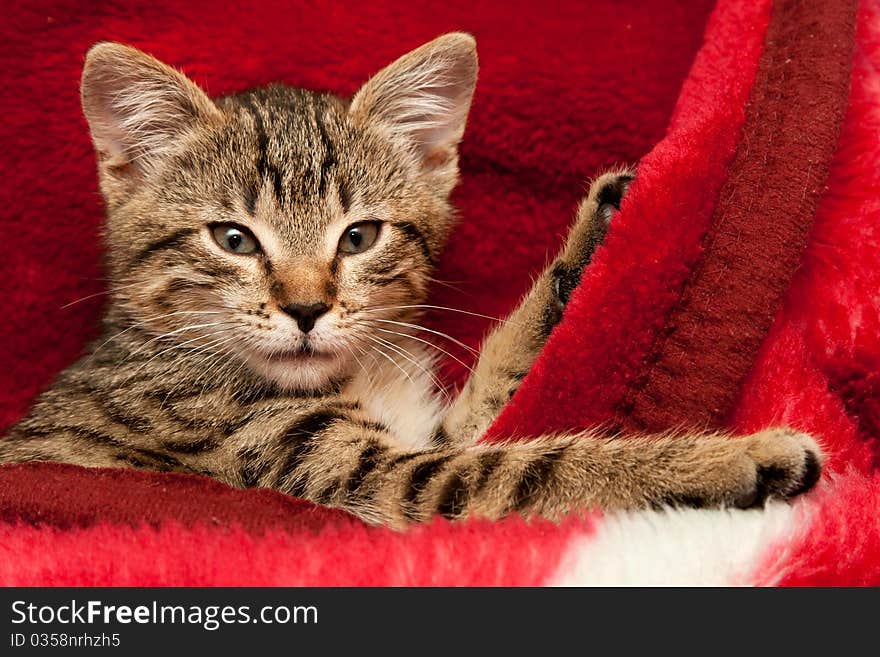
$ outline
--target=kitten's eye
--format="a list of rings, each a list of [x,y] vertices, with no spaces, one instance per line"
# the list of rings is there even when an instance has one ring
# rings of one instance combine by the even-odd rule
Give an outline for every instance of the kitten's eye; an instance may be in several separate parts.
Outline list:
[[[255,253],[260,250],[259,244],[256,239],[250,231],[243,227],[232,224],[218,224],[211,227],[212,234],[215,240],[223,249],[232,253],[245,255]]]
[[[378,236],[381,224],[377,221],[366,221],[354,224],[348,227],[343,234],[340,240],[338,249],[341,253],[350,254],[360,253],[370,248],[375,242]]]

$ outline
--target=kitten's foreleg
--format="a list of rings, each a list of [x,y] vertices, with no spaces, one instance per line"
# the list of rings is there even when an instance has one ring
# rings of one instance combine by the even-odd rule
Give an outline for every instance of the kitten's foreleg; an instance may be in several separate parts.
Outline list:
[[[113,437],[96,429],[83,426],[69,427],[49,427],[38,430],[20,425],[13,428],[8,435],[0,439],[0,464],[42,461],[58,462],[89,467],[132,468],[149,469],[168,472],[181,472],[214,475],[211,471],[188,464],[161,450],[151,449],[144,445],[136,445]]]
[[[585,434],[498,445],[444,447],[418,452],[402,452],[381,429],[366,427],[358,420],[339,417],[314,434],[284,433],[263,462],[277,464],[264,472],[260,484],[322,504],[344,509],[367,521],[401,527],[439,515],[452,519],[473,517],[498,518],[514,512],[556,518],[577,509],[629,510],[667,505],[701,507],[748,507],[760,505],[769,496],[788,498],[814,486],[821,469],[821,453],[812,438],[789,430],[770,430],[738,439],[710,434],[606,439]]]
[[[513,395],[544,345],[551,330],[561,319],[563,310],[596,248],[604,239],[612,212],[619,207],[622,198],[634,176],[633,172],[627,169],[603,174],[594,181],[586,198],[582,201],[562,251],[538,277],[525,297],[509,317],[492,331],[483,343],[474,371],[444,419],[444,432],[455,443],[467,443],[477,439],[486,429]]]

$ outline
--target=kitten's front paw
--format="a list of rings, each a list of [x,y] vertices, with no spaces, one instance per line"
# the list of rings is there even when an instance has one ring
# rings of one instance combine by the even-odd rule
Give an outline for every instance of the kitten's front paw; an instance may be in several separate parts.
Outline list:
[[[620,209],[622,200],[635,177],[635,173],[629,169],[624,169],[619,171],[612,171],[601,175],[593,182],[587,197],[583,200],[579,209],[579,221],[582,213],[593,214],[599,221],[607,227],[610,223],[614,212]]]
[[[754,471],[753,484],[741,495],[734,500],[734,505],[740,508],[749,508],[763,505],[770,497],[789,499],[811,490],[820,478],[824,459],[820,448],[816,441],[808,435],[791,429],[773,429],[745,438],[749,443],[746,450],[746,456],[752,460]]]
[[[579,283],[583,269],[590,261],[595,250],[604,239],[614,212],[620,209],[622,200],[635,176],[634,172],[628,168],[605,173],[596,178],[591,185],[589,193],[580,203],[576,220],[570,231],[563,254],[553,266],[552,275],[554,302],[560,312],[567,303],[573,290]]]
[[[812,437],[790,429],[771,429],[741,438],[731,438],[720,436],[699,438],[700,449],[687,475],[683,475],[673,486],[677,489],[662,499],[659,506],[671,506],[701,508],[723,507],[744,509],[762,507],[769,498],[790,499],[813,488],[820,478],[823,460],[821,449]]]

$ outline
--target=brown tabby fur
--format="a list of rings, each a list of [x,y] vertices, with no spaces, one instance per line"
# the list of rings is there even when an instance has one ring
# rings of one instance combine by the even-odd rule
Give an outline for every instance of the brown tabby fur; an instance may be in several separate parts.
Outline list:
[[[212,101],[183,75],[137,50],[116,44],[98,44],[88,53],[82,81],[83,104],[98,154],[101,189],[107,202],[107,265],[113,284],[103,335],[82,359],[65,370],[0,444],[0,462],[54,460],[87,466],[134,467],[204,474],[238,487],[269,487],[355,513],[366,521],[401,526],[435,516],[497,518],[512,512],[556,518],[577,508],[632,509],[670,504],[752,506],[769,496],[790,497],[811,488],[820,474],[821,451],[810,437],[782,428],[739,438],[711,435],[620,437],[581,434],[496,445],[475,443],[513,394],[557,321],[633,175],[625,169],[598,177],[580,208],[565,246],[510,317],[486,338],[474,373],[448,409],[431,396],[430,357],[416,332],[429,278],[453,223],[449,195],[458,178],[457,153],[477,75],[475,44],[470,35],[449,34],[411,52],[375,76],[352,100],[277,85]],[[251,230],[263,251],[245,256],[224,251],[212,237],[210,225],[233,222]],[[366,219],[382,221],[377,244],[356,256],[337,253],[337,243],[347,226]],[[293,303],[330,306],[311,334],[303,335],[283,309]]]

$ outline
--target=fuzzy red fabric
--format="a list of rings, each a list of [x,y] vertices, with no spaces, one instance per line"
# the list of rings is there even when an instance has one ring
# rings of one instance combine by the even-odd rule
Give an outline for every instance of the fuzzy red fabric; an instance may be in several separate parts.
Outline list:
[[[19,417],[34,394],[79,353],[101,309],[100,204],[86,127],[79,110],[77,84],[84,51],[96,39],[125,40],[179,67],[216,94],[275,80],[347,94],[394,57],[444,31],[463,28],[477,36],[482,73],[462,153],[462,186],[455,192],[462,219],[442,262],[432,303],[498,317],[507,312],[561,240],[585,178],[611,163],[639,161],[639,178],[543,354],[487,438],[530,435],[603,423],[655,429],[685,423],[729,426],[742,432],[784,422],[814,432],[831,451],[831,472],[848,471],[814,497],[810,528],[766,555],[767,564],[791,559],[786,577],[756,573],[755,583],[880,584],[880,530],[876,391],[880,388],[880,237],[877,233],[880,141],[880,15],[875,2],[862,3],[853,39],[853,2],[725,1],[628,3],[595,0],[547,7],[444,3],[442,10],[391,2],[362,5],[265,3],[258,12],[229,3],[151,2],[134,8],[66,2],[8,9],[2,53],[2,222],[16,242],[4,260],[7,288],[0,330],[6,344],[0,375],[0,428]],[[365,527],[347,516],[267,491],[238,491],[195,477],[41,464],[0,468],[0,582],[22,584],[534,584],[548,582],[571,542],[589,537],[601,519],[573,519],[559,526],[541,522],[436,522],[403,535]],[[476,346],[488,324],[465,315],[437,312],[431,325]],[[443,367],[449,381],[460,381],[467,371],[451,358]]]
[[[847,99],[856,2],[810,4],[780,1],[775,3],[738,145],[703,242],[702,255],[639,380],[629,390],[623,408],[629,428],[660,430],[677,425],[720,427],[733,406],[739,386],[753,362],[801,256],[836,145]]]
[[[99,237],[104,211],[97,187],[94,156],[79,101],[78,87],[85,50],[97,40],[120,40],[136,46],[185,71],[212,94],[228,93],[275,81],[351,95],[371,75],[403,53],[444,32],[463,29],[476,35],[481,62],[480,79],[463,147],[462,182],[454,197],[463,218],[444,255],[433,302],[492,316],[501,316],[510,310],[548,254],[559,247],[586,179],[611,164],[637,161],[662,137],[680,86],[697,51],[711,1],[657,2],[657,10],[649,13],[608,0],[591,3],[587,21],[581,3],[563,4],[554,11],[524,6],[512,13],[503,2],[477,11],[471,2],[448,2],[433,10],[416,3],[386,1],[357,4],[284,2],[262,2],[259,11],[236,2],[184,2],[165,0],[117,5],[69,0],[9,7],[2,29],[2,107],[0,167],[4,173],[0,211],[3,225],[17,236],[3,263],[6,286],[0,330],[5,342],[0,380],[0,428],[21,416],[33,396],[80,353],[86,338],[94,335],[102,301],[101,243]],[[485,319],[437,312],[433,325],[476,347],[489,324]],[[452,360],[448,375],[458,381],[467,371]],[[100,295],[68,306],[92,293]]]

